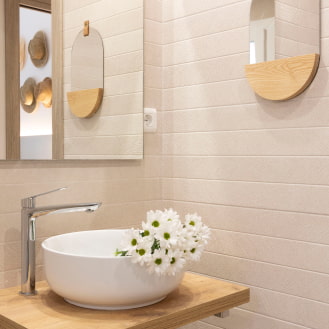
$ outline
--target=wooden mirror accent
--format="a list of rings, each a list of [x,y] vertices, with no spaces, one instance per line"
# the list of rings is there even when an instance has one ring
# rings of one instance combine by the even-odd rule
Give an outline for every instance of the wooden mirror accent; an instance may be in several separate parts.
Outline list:
[[[263,98],[274,101],[288,100],[301,94],[312,82],[318,69],[320,49],[320,28],[321,8],[319,0],[300,0],[296,1],[286,0],[252,0],[250,8],[249,37],[249,64],[245,66],[245,71],[248,81],[254,92]]]
[[[69,106],[72,113],[79,118],[90,118],[96,113],[100,106],[103,98],[104,72],[104,53],[102,37],[97,30],[89,27],[89,21],[85,21],[83,30],[78,33],[73,45],[71,55],[71,87],[72,91],[67,92],[67,97]]]
[[[264,98],[270,100],[287,100],[295,97],[300,94],[309,86],[316,74],[319,63],[320,54],[307,54],[309,55],[297,56],[259,63],[246,65],[245,70],[246,76],[255,93]]]
[[[70,92],[67,93],[67,97],[71,112],[79,118],[88,118],[94,115],[98,109],[102,101],[103,95],[103,88],[95,88],[93,89],[88,89]]]

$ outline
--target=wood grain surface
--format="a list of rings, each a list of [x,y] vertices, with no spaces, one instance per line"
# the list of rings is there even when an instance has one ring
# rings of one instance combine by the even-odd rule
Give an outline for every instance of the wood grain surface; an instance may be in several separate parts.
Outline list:
[[[246,76],[255,93],[264,98],[270,100],[286,100],[297,96],[305,90],[311,83],[317,71],[319,60],[319,54],[307,54],[309,55],[298,56],[260,63],[247,65],[245,67]]]
[[[104,329],[108,328],[115,329],[133,328],[138,329],[172,329],[201,319],[243,304],[249,302],[249,288],[200,275],[186,272],[180,287],[166,297],[163,301],[153,305],[136,309],[117,311],[99,311],[80,308],[67,303],[59,296],[52,292],[46,282],[37,282],[38,295],[29,298],[18,294],[19,287],[0,290],[0,329],[7,329],[83,329]]]
[[[94,115],[98,110],[103,98],[103,88],[93,88],[95,89],[90,89],[75,91],[67,92],[67,97],[70,109],[72,113],[76,116],[80,118],[88,118]]]

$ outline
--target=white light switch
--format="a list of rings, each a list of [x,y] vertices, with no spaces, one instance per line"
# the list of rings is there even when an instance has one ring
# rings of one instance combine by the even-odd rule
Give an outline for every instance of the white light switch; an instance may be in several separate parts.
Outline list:
[[[155,108],[144,108],[144,132],[156,132],[157,128],[157,112]]]

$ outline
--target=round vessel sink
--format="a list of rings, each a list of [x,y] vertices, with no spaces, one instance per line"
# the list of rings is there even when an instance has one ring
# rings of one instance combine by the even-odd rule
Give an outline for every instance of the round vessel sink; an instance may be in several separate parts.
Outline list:
[[[120,242],[124,230],[98,230],[94,231],[85,231],[65,234],[52,237],[45,240],[42,244],[44,259],[45,274],[50,287],[54,292],[61,296],[69,303],[82,307],[95,309],[110,310],[126,309],[140,307],[156,303],[163,299],[180,284],[184,273],[180,273],[174,276],[158,276],[154,274],[149,274],[144,268],[137,264],[133,264],[129,256],[119,257],[115,256],[116,249],[120,247]]]

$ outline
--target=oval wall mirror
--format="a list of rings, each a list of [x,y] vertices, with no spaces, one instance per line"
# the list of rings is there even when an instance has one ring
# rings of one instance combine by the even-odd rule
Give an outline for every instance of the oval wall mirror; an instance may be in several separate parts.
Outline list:
[[[245,67],[246,75],[249,82],[254,91],[260,96],[266,99],[273,100],[285,100],[293,98],[303,92],[309,85],[312,81],[316,73],[318,67],[320,50],[320,0],[252,0],[250,12],[250,37],[249,41],[250,51],[250,64]]]

